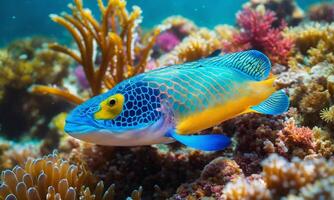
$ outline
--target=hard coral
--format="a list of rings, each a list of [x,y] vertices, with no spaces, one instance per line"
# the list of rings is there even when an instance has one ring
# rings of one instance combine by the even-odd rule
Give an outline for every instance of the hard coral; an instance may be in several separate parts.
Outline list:
[[[293,42],[291,39],[283,37],[282,31],[286,28],[286,24],[284,22],[277,28],[273,28],[273,23],[276,19],[275,13],[271,11],[267,11],[263,12],[254,10],[247,8],[242,11],[238,13],[237,18],[238,25],[241,27],[240,32],[236,32],[231,42],[227,43],[224,48],[225,51],[231,52],[250,49],[255,49],[261,51],[267,55],[273,63],[287,64],[293,46]]]
[[[252,199],[261,200],[271,200],[272,198],[270,192],[266,187],[264,181],[260,180],[256,180],[250,181],[244,178],[241,178],[236,181],[228,184],[227,184],[225,188],[224,189],[224,193],[223,197],[227,200],[254,200]]]
[[[289,66],[292,67],[304,66],[311,67],[315,65],[325,61],[332,64],[334,63],[334,57],[333,53],[334,49],[334,24],[321,24],[312,22],[314,23],[308,23],[302,26],[297,27],[288,29],[284,34],[288,38],[295,41],[295,48],[289,61]]]
[[[283,130],[278,133],[278,141],[276,142],[283,142],[284,144],[284,148],[286,148],[282,153],[281,149],[281,154],[297,156],[303,158],[308,155],[314,153],[315,147],[314,138],[314,134],[312,130],[307,127],[297,127],[294,120],[290,119],[289,121],[285,122],[285,126]]]
[[[123,80],[139,73],[144,72],[146,65],[156,38],[159,34],[161,29],[157,28],[153,31],[152,36],[145,47],[139,37],[138,27],[141,21],[141,9],[134,5],[133,10],[130,14],[126,8],[126,2],[123,0],[109,0],[106,6],[102,0],[98,0],[98,4],[101,14],[101,21],[96,20],[89,9],[83,9],[83,4],[81,0],[74,0],[74,5],[70,5],[73,15],[65,14],[63,16],[51,15],[52,20],[66,28],[70,32],[78,47],[79,54],[73,50],[66,47],[55,44],[51,45],[50,48],[68,55],[81,65],[82,65],[91,89],[91,95],[94,96],[100,94],[103,88],[111,88]],[[84,100],[66,91],[54,88],[40,87],[36,86],[35,92],[42,93],[49,93],[67,98],[70,101],[78,104]],[[94,55],[101,55],[101,61],[96,64]],[[95,42],[98,48],[93,47]]]
[[[333,185],[334,169],[334,164],[332,160],[327,161],[324,159],[315,157],[304,160],[300,160],[295,158],[290,162],[276,154],[273,154],[262,162],[263,170],[261,177],[252,180],[251,177],[245,178],[241,178],[237,181],[228,183],[224,188],[223,197],[225,199],[316,199],[320,196],[325,199],[333,199],[333,193],[329,188]],[[330,185],[325,185],[327,183]]]
[[[317,154],[318,154],[326,158],[329,158],[334,155],[334,139],[332,135],[327,131],[320,129],[322,128],[314,127],[313,130],[314,133],[315,147]]]

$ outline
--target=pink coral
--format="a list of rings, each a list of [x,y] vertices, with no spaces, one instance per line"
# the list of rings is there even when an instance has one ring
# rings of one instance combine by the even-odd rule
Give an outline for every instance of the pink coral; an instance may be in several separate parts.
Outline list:
[[[172,50],[177,45],[180,43],[180,40],[173,32],[168,31],[161,33],[157,38],[156,43],[164,52],[168,52]]]
[[[253,10],[247,8],[237,14],[237,22],[241,29],[237,34],[235,34],[231,42],[225,45],[224,50],[229,51],[237,51],[249,49],[255,49],[263,52],[268,55],[272,62],[277,63],[283,64],[287,64],[289,55],[292,49],[293,45],[293,40],[283,37],[282,30],[287,27],[285,21],[282,21],[281,24],[278,28],[274,28],[273,24],[276,19],[276,14],[271,11],[262,12]]]

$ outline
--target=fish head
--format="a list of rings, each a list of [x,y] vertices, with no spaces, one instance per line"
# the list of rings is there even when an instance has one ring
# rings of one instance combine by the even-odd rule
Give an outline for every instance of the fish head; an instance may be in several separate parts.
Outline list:
[[[119,85],[105,93],[92,98],[80,105],[70,112],[66,119],[65,128],[65,132],[76,138],[89,142],[105,145],[124,146],[136,145],[136,143],[132,144],[136,136],[138,141],[140,136],[143,132],[147,133],[152,132],[159,128],[157,124],[161,119],[162,113],[159,111],[160,107],[160,101],[158,97],[159,91],[148,86],[148,84],[138,82],[134,83],[130,81],[125,81],[124,83]],[[155,128],[151,128],[154,124]]]

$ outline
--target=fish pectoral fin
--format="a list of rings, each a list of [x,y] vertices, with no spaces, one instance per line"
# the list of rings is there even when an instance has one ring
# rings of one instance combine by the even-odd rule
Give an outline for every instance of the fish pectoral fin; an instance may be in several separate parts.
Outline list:
[[[220,134],[200,135],[181,135],[176,133],[174,129],[167,132],[166,136],[174,138],[174,139],[183,144],[190,147],[201,150],[206,151],[213,151],[222,150],[224,149],[231,144],[231,139],[228,137],[224,135]]]
[[[283,90],[279,90],[274,93],[267,99],[258,105],[254,106],[253,106],[249,109],[254,112],[263,113],[261,114],[277,115],[281,114],[287,111],[289,107],[289,98]]]

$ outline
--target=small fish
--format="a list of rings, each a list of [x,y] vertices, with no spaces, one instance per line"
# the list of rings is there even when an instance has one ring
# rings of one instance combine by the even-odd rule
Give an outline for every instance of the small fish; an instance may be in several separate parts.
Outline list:
[[[208,151],[220,150],[226,148],[231,142],[230,138],[222,134],[197,135],[199,131],[209,128],[242,114],[252,112],[275,115],[285,112],[289,106],[289,99],[283,90],[276,91],[273,85],[275,78],[270,76],[271,64],[268,58],[260,52],[254,50],[246,51],[205,58],[197,61],[160,68],[136,76],[122,82],[107,92],[92,98],[75,108],[66,118],[65,131],[74,137],[86,141],[102,145],[121,146],[133,146],[172,142],[176,140],[184,144],[197,149]]]

